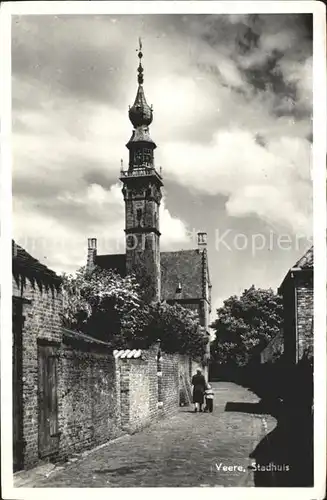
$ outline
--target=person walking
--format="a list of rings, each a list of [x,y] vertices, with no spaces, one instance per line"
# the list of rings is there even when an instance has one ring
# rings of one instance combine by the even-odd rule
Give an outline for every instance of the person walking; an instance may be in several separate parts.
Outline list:
[[[192,378],[193,392],[193,396],[194,412],[198,412],[196,411],[202,412],[202,407],[204,400],[204,394],[206,386],[205,378],[202,374],[201,370],[198,369],[196,373]]]
[[[207,384],[205,392],[205,396],[206,404],[204,411],[207,412],[213,412],[213,405],[214,393],[212,388],[210,384]]]

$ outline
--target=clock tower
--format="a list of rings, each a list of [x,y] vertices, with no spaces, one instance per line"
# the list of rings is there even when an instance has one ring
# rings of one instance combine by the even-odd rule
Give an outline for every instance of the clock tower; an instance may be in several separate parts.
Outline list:
[[[138,54],[139,59],[138,74],[138,88],[134,104],[129,110],[129,118],[133,126],[132,136],[126,146],[129,151],[129,159],[128,170],[121,170],[120,180],[123,184],[122,192],[124,197],[125,205],[126,260],[126,270],[127,274],[133,273],[141,284],[145,297],[148,302],[160,300],[160,248],[159,209],[162,195],[161,190],[163,185],[162,178],[155,168],[154,159],[154,152],[156,145],[150,136],[149,127],[153,119],[153,111],[146,101],[143,86],[144,80],[142,62],[142,46],[141,39]]]

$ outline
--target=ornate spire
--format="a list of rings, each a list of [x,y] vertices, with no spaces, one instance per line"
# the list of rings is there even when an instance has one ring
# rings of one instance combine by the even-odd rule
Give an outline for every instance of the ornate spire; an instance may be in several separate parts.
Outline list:
[[[148,127],[152,123],[153,117],[152,108],[147,104],[143,88],[144,79],[142,61],[143,56],[142,49],[142,42],[139,37],[138,59],[139,58],[138,74],[137,79],[139,84],[135,101],[133,105],[129,110],[129,116],[130,120],[135,128],[142,126]]]
[[[139,39],[139,43],[138,56],[139,60],[138,73],[138,81],[139,85],[142,85],[144,83],[143,70],[144,72],[142,65],[142,59],[143,55],[142,50],[142,42],[140,36]]]

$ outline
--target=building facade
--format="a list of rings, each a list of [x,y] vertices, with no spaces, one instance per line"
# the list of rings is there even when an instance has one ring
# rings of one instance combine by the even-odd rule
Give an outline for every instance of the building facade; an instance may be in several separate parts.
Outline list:
[[[314,311],[313,286],[313,269],[314,265],[313,258],[314,251],[312,246],[296,263],[288,272],[278,290],[283,302],[283,311],[282,326],[280,331],[259,354],[261,366],[259,380],[264,388],[263,393],[270,393],[295,407],[311,408],[313,401],[313,329]]]
[[[284,313],[283,324],[284,356],[288,363],[297,364],[302,358],[311,354],[313,347],[313,324],[314,316],[313,283],[314,251],[312,246],[296,263],[288,272],[277,292],[282,296]]]
[[[51,352],[53,347],[61,341],[61,328],[62,294],[60,288],[61,278],[13,242],[13,254],[12,263],[13,277],[12,281],[13,309],[13,446],[14,470],[21,469],[23,464],[34,464],[43,453],[51,452],[52,447],[56,448],[58,439],[56,434],[58,401],[56,393],[52,393],[51,406],[40,414],[38,410],[40,401],[50,397],[51,382],[56,376],[55,358],[51,357],[51,361],[47,358],[45,364],[40,365],[40,359],[48,347]],[[50,426],[52,436],[50,438]]]

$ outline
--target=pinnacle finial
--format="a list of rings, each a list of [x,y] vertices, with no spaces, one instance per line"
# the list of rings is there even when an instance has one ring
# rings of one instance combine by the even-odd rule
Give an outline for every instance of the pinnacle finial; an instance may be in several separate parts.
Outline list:
[[[137,71],[138,71],[138,84],[139,84],[136,97],[133,106],[129,110],[129,117],[135,129],[136,127],[143,126],[147,127],[151,124],[153,117],[153,111],[151,107],[147,104],[144,93],[143,85],[144,79],[143,74],[142,59],[143,55],[142,50],[142,42],[140,37],[139,40],[139,47],[135,50],[138,52],[139,64]]]
[[[139,51],[138,52],[139,63],[138,70],[138,81],[139,85],[143,84],[144,80],[143,73],[142,61],[141,61],[143,56],[142,49],[142,41],[140,37],[139,38],[139,48],[135,50]]]

